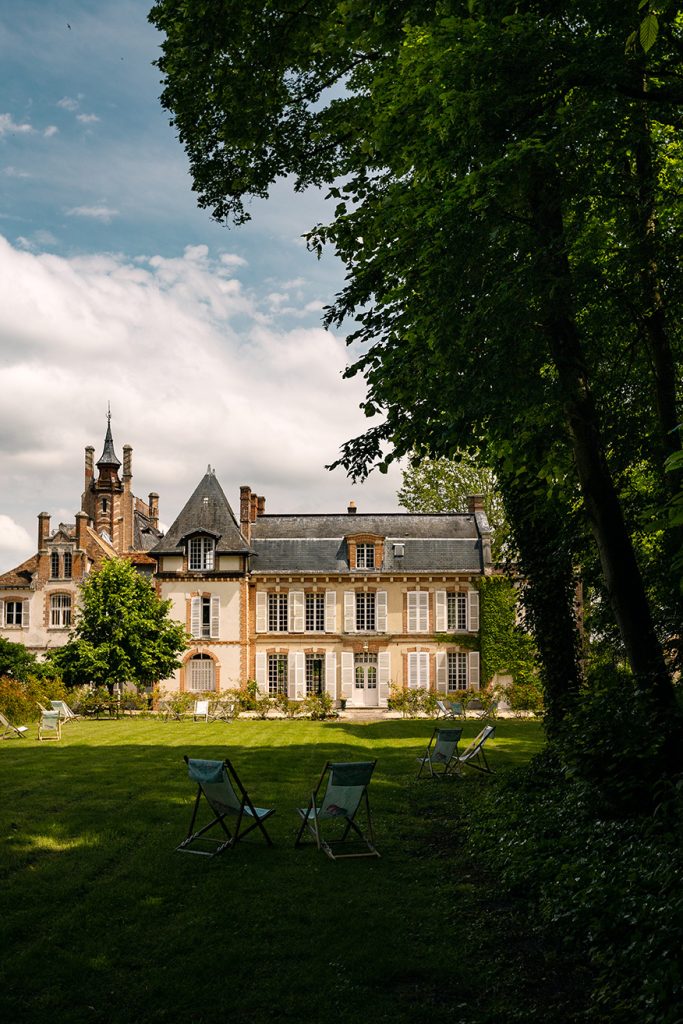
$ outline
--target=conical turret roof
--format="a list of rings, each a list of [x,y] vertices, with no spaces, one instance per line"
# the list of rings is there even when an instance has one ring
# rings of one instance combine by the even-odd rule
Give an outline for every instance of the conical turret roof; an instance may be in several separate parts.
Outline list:
[[[97,462],[98,468],[105,466],[118,468],[122,465],[115,452],[111,430],[111,413],[108,411],[107,420],[107,429],[105,437],[103,453]]]

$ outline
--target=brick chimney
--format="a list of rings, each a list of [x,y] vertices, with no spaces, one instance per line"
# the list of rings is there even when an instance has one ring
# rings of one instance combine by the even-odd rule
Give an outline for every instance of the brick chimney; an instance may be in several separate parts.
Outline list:
[[[122,478],[124,482],[132,480],[132,454],[133,450],[130,445],[123,445],[123,465]]]
[[[259,496],[257,500],[257,516],[259,517],[265,515],[266,500],[264,496]]]
[[[95,450],[93,446],[87,446],[85,449],[85,460],[84,475],[85,491],[87,492],[90,484],[94,477],[94,452]]]
[[[254,523],[256,520],[258,512],[258,496],[252,492],[250,498],[250,523]]]
[[[38,552],[45,550],[46,542],[49,536],[50,530],[50,515],[45,512],[41,512],[38,516]]]
[[[357,511],[356,503],[354,501],[350,501],[348,505],[347,512],[350,515],[355,515]]]
[[[159,519],[159,506],[158,508],[159,496],[157,492],[150,492],[148,500],[149,516],[154,527],[158,529]],[[125,453],[124,455],[124,461],[125,459]]]
[[[251,536],[251,487],[243,484],[240,488],[240,529],[248,543]]]
[[[471,515],[477,512],[484,512],[483,495],[478,494],[476,495],[467,495],[468,511]]]
[[[88,514],[80,510],[76,515],[76,546],[80,551],[85,549],[86,530],[88,522]]]

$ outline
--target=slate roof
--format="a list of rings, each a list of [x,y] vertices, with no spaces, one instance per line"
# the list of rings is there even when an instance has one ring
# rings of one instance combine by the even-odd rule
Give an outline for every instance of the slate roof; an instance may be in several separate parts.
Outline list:
[[[213,471],[209,468],[192,495],[168,531],[149,552],[155,555],[183,554],[185,538],[199,532],[209,534],[216,539],[216,552],[226,554],[249,553],[251,549],[242,534],[229,503]]]
[[[143,514],[136,510],[134,514],[134,535],[133,540],[134,550],[138,552],[142,551],[146,552],[150,550],[159,542],[162,537],[162,532],[151,524],[150,519]]]
[[[108,424],[105,437],[103,453],[97,462],[97,466],[112,466],[118,469],[122,464],[116,455],[114,449],[113,440],[111,430],[110,419],[108,416]]]
[[[459,571],[483,572],[482,547],[474,515],[468,514],[418,515],[403,513],[389,514],[365,514],[260,516],[253,525],[251,542],[254,554],[251,564],[252,571],[258,573],[314,572],[336,574],[372,574],[378,570],[359,570],[349,568],[346,536],[367,534],[385,537],[382,572],[397,573],[439,573]],[[395,554],[394,544],[403,544],[403,555]]]
[[[5,588],[26,587],[30,585],[32,578],[38,567],[38,555],[34,555],[22,563],[17,567],[8,571],[0,576],[0,588]]]

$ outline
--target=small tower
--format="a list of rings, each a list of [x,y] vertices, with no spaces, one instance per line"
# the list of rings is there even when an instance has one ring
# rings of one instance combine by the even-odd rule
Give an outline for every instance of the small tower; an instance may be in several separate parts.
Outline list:
[[[118,549],[117,540],[118,526],[121,516],[121,496],[123,492],[123,485],[119,477],[120,461],[115,453],[111,427],[111,413],[108,408],[107,419],[107,427],[102,454],[95,465],[98,471],[97,480],[93,479],[90,485],[91,497],[89,510],[96,532],[110,541]]]

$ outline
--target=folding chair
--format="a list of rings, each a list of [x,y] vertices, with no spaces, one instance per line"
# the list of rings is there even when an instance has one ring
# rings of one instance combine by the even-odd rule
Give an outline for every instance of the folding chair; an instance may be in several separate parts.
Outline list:
[[[464,712],[462,703],[445,700],[437,700],[436,703],[439,714],[436,717],[453,718],[458,718],[463,717]]]
[[[488,763],[483,748],[488,739],[492,737],[495,733],[495,727],[487,724],[457,759],[458,770],[462,764],[486,773],[494,774]]]
[[[75,721],[79,716],[74,713],[64,700],[51,700],[50,702],[52,709],[59,712],[61,721],[65,723],[68,721]]]
[[[275,813],[274,809],[255,807],[239,779],[234,768],[229,760],[221,761],[192,759],[185,756],[189,777],[199,785],[187,837],[176,847],[177,851],[212,857],[234,846],[254,829],[258,827],[269,846],[273,844],[263,824],[265,820]],[[205,799],[214,817],[195,832],[195,824],[202,795]],[[218,825],[226,838],[219,839],[204,836],[207,832]],[[237,820],[232,834],[223,820],[229,815],[235,816]],[[192,848],[194,844],[215,844],[215,850]],[[243,824],[250,819],[248,826],[243,829]]]
[[[50,739],[61,740],[61,724],[62,720],[60,712],[57,710],[42,712],[38,730],[38,740]]]
[[[222,701],[214,701],[210,703],[209,719],[216,721],[227,721],[229,722],[233,720],[235,707],[234,703],[229,703]]]
[[[476,717],[479,719],[495,719],[498,711],[499,701],[495,699],[482,709]]]
[[[0,712],[0,725],[3,729],[2,735],[0,735],[0,740],[11,737],[15,733],[19,738],[24,737],[28,730],[28,727],[24,726],[19,726],[19,727],[12,725],[4,715]]]
[[[450,774],[457,774],[458,744],[462,734],[462,728],[444,728],[436,727],[433,732],[424,755],[416,757],[420,765],[417,778],[420,778],[423,770],[428,766],[431,778],[442,778]]]
[[[376,764],[376,760],[370,762],[326,763],[313,792],[307,808],[296,808],[302,822],[295,841],[295,846],[301,845],[303,832],[307,829],[313,835],[318,849],[334,860],[342,858],[380,856],[374,845],[375,840],[367,790]],[[355,819],[361,804],[364,803],[367,822],[367,837]],[[334,822],[340,822],[341,834],[335,838],[324,838],[321,832],[329,827],[330,831],[336,829]],[[318,800],[320,791],[326,780],[327,784],[320,806]],[[352,831],[354,836],[348,838]]]
[[[204,699],[202,700],[196,700],[194,704],[193,716],[193,720],[204,719],[207,723],[209,720],[209,699]]]

